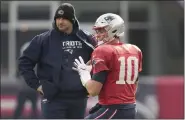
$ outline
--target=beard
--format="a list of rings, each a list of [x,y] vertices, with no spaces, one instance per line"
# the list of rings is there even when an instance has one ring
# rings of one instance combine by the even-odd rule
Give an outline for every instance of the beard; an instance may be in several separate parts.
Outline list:
[[[65,32],[69,30],[69,27],[63,25],[59,25],[58,28],[61,32]]]

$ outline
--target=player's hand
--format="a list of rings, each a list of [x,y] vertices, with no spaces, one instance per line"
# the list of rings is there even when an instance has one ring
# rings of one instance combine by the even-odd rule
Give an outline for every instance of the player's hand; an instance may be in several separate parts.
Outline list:
[[[92,69],[92,67],[91,60],[89,60],[86,64],[86,68],[90,73]]]
[[[43,88],[42,90],[42,85],[40,85],[37,89],[38,92],[42,95],[44,95]]]
[[[85,64],[88,65],[92,65],[91,62],[91,60],[90,60]]]
[[[85,86],[86,84],[91,78],[90,72],[87,66],[84,62],[83,58],[80,56],[79,55],[79,60],[77,59],[75,59],[74,64],[75,67],[72,68],[77,71],[78,71],[79,74],[81,79],[82,85]]]
[[[92,68],[91,61],[89,61],[85,64],[84,68],[90,72],[91,72]],[[75,61],[74,64],[75,67],[72,67],[73,70],[78,72],[78,71]]]
[[[92,65],[86,65],[86,68],[90,73],[92,69]]]

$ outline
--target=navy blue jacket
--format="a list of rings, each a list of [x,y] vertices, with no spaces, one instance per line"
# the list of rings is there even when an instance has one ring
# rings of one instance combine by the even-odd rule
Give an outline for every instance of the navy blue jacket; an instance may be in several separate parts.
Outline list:
[[[55,28],[52,29],[36,36],[32,39],[29,46],[24,51],[22,55],[18,60],[18,65],[20,73],[23,77],[28,85],[29,86],[34,89],[37,89],[41,84],[43,89],[44,95],[46,98],[51,99],[58,93],[65,96],[70,95],[70,93],[66,93],[65,89],[64,92],[60,91],[61,84],[60,81],[61,72],[64,66],[63,50],[61,48],[61,42],[64,37],[65,39],[65,34],[60,32]],[[86,63],[90,58],[92,52],[96,43],[92,35],[91,34],[80,29],[79,28],[77,23],[75,30],[76,29],[75,33],[78,39],[80,39],[82,43],[83,43],[85,48],[83,53],[75,53],[74,57],[78,57],[80,55],[84,56],[84,59]],[[80,84],[79,88],[76,88],[80,90],[75,92],[75,87],[73,93],[75,94],[71,93],[73,95],[84,97],[88,94],[85,88]],[[78,74],[77,72],[75,73],[69,72],[69,76],[73,76],[73,74]],[[36,64],[37,66],[36,72],[35,74],[34,68]],[[68,86],[64,86],[64,88],[68,89]],[[71,82],[71,84],[76,84],[75,82]],[[73,61],[71,61],[71,66],[73,63]]]

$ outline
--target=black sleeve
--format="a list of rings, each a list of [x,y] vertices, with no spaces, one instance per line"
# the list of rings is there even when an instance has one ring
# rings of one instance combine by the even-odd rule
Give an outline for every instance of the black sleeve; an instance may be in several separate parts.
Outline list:
[[[22,55],[19,57],[18,62],[18,67],[20,74],[24,79],[26,81],[27,85],[34,89],[37,89],[40,84],[39,85],[39,80],[35,73],[34,68],[38,61],[40,56],[41,50],[41,43],[40,36],[37,36],[33,38],[30,43],[28,47],[24,50]]]
[[[108,71],[103,71],[99,72],[95,74],[92,76],[92,80],[98,81],[99,82],[103,84],[105,81],[107,77],[108,73]]]

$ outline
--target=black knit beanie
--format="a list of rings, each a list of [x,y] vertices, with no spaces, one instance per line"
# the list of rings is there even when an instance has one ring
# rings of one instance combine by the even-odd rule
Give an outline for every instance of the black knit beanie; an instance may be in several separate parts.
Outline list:
[[[74,5],[72,5],[69,3],[64,3],[62,4],[58,7],[58,8],[55,13],[54,20],[56,20],[56,18],[61,18],[59,17],[66,19],[68,19],[70,21],[72,21],[70,22],[74,24],[75,22],[75,10],[73,6]]]

